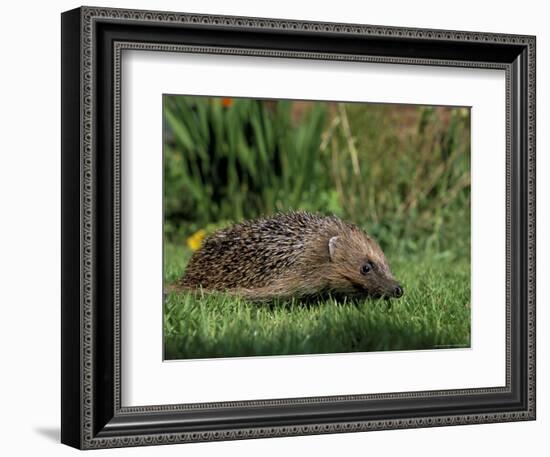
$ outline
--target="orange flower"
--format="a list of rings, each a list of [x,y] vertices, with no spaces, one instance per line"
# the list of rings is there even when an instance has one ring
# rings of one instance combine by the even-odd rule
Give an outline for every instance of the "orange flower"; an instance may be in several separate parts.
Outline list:
[[[232,106],[233,102],[232,98],[223,98],[221,99],[222,105],[223,107],[228,108]]]

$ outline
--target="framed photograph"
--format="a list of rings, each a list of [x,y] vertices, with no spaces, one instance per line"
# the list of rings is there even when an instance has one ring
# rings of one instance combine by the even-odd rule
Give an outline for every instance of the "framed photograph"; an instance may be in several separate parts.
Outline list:
[[[82,449],[454,425],[535,419],[535,37],[484,33],[82,7],[62,14],[62,443]]]

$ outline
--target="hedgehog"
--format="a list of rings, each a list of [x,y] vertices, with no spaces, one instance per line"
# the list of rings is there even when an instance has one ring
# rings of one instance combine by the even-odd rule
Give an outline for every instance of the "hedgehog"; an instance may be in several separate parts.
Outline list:
[[[180,290],[220,291],[242,296],[252,301],[263,301],[295,299],[302,300],[329,295],[333,297],[354,299],[370,297],[398,298],[403,295],[403,288],[393,276],[383,252],[375,240],[357,226],[334,216],[327,216],[303,212],[291,212],[242,222],[217,231],[206,238],[201,246],[192,256],[183,277],[178,280],[176,286]]]

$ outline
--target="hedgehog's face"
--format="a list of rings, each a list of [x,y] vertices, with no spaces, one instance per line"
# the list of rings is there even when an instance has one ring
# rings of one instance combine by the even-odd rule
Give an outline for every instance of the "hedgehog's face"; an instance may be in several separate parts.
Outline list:
[[[327,277],[329,288],[334,292],[354,296],[392,297],[397,298],[403,296],[403,288],[393,277],[384,254],[376,242],[362,233],[356,233],[351,236],[342,237],[338,236],[331,237],[328,244],[329,258],[330,256],[329,273]]]

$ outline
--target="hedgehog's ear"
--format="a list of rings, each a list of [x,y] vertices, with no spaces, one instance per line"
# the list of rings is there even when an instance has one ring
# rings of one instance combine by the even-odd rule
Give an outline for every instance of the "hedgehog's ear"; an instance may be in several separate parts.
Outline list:
[[[330,260],[333,261],[335,256],[337,242],[339,237],[338,236],[334,236],[330,238],[328,243],[329,253]]]

